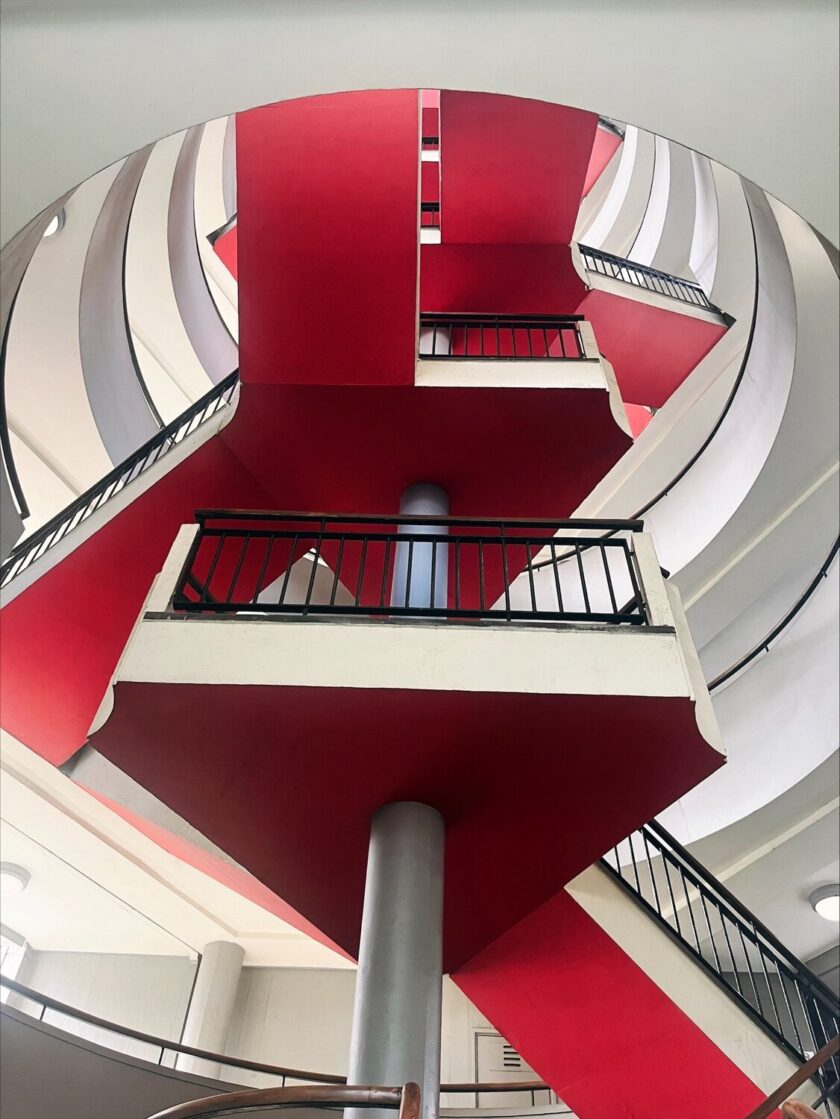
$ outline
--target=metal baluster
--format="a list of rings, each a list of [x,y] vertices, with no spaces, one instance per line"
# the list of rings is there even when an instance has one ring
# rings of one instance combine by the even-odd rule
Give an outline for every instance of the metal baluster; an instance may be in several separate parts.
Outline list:
[[[699,937],[691,899],[689,894],[685,876],[682,866],[679,866],[679,871],[682,883],[686,901],[686,905],[695,938],[697,953],[701,954]]]
[[[367,548],[368,541],[367,537],[363,537],[362,543],[357,582],[354,600],[354,606],[358,608],[360,604]]]
[[[460,551],[461,538],[456,538],[454,546],[454,577],[455,585],[454,589],[455,609],[456,612],[460,610]]]
[[[783,971],[778,962],[776,965],[780,986],[788,1014],[790,1018],[800,1052],[804,1053],[804,1048],[793,1010],[785,984]],[[797,984],[796,988],[805,1016],[805,1021],[813,1038],[813,1027],[809,1019],[802,1002],[801,992]],[[818,1044],[815,1048],[819,1048]]]
[[[556,546],[553,539],[549,544],[552,561],[552,569],[554,576],[558,606],[558,612],[563,615],[564,611],[558,565],[556,554]]]
[[[674,919],[678,935],[682,938],[682,930],[678,914],[675,896],[671,882],[668,867],[668,862],[670,857],[664,850],[660,848],[662,859],[662,863],[665,875],[671,902]]]
[[[706,903],[706,898],[705,891],[700,883],[697,884],[700,899],[709,933],[709,937],[718,975],[723,979],[723,973],[711,924]]]
[[[480,606],[481,611],[485,611],[485,577],[484,564],[483,541],[479,537],[478,546],[479,578]]]
[[[504,591],[506,610],[506,617],[509,622],[511,619],[511,608],[508,565],[507,558],[507,544],[504,535],[504,524],[501,527],[501,547],[503,574]]]
[[[346,537],[342,534],[339,541],[334,577],[329,600],[329,606],[334,606],[340,577],[340,570],[343,558]],[[387,548],[386,551],[386,558],[384,570],[387,572]],[[385,577],[383,574],[383,583]]]
[[[574,547],[579,573],[586,614],[591,614],[591,608],[586,583],[580,548],[576,542]]]
[[[219,534],[218,543],[208,573],[204,588],[199,599],[200,604],[205,604],[210,593],[210,586],[222,549],[225,537]]]
[[[430,590],[430,598],[429,605],[430,609],[435,609],[435,591],[436,573],[437,555],[438,543],[432,543],[431,548]]]
[[[761,945],[756,935],[756,945],[758,950],[760,963],[763,971],[772,1008],[776,1019],[778,1032],[780,1036],[784,1036],[781,1020],[776,1003],[775,996],[773,992],[771,980],[766,965],[765,955]],[[755,935],[754,926],[753,931]]]
[[[244,560],[251,538],[251,533],[246,533],[244,538],[242,547],[239,558],[235,567],[233,575],[225,601],[232,603],[234,602],[233,593],[236,583],[239,577]]]
[[[383,567],[381,583],[379,603],[380,607],[385,607],[385,598],[387,586],[391,540],[391,536],[387,536],[385,544],[385,552],[383,562]]]
[[[628,837],[628,841],[635,880],[636,886],[636,891],[639,897],[643,898],[641,887],[639,874],[635,855],[635,851],[633,843],[633,835],[638,833],[633,833]]]
[[[657,913],[662,917],[662,907],[656,882],[652,858],[651,857],[647,834],[646,830],[642,829],[642,837],[645,850],[655,903]]]
[[[744,935],[743,928],[740,923],[735,927],[737,927],[746,962],[747,970],[754,996],[757,1010],[761,1011],[761,1005],[753,971]]]
[[[733,971],[733,976],[738,993],[743,997],[743,992],[739,976],[726,925],[726,914],[722,908],[718,906],[718,910],[725,941],[732,965]]]
[[[296,531],[292,537],[285,574],[278,597],[277,604],[279,606],[284,604],[286,592],[290,578],[292,567],[295,561],[294,557],[298,545],[300,534]]]
[[[271,554],[275,538],[274,536],[266,536],[265,541],[265,555],[263,558],[263,564],[259,571],[256,582],[256,590],[252,601],[256,602],[261,594],[263,589],[263,582],[268,566],[268,558]]]
[[[411,572],[412,574],[414,540],[413,536],[409,535],[408,540],[408,554],[406,576],[405,596],[403,606],[410,606]]]
[[[531,563],[531,554],[530,552],[531,544],[530,540],[525,542],[526,562],[526,567],[529,581],[530,597],[532,610],[534,614],[538,613],[535,589],[533,570]]]
[[[618,616],[618,607],[615,595],[607,558],[608,550],[606,545],[601,545],[599,549],[601,554],[607,582],[609,595],[612,606],[613,614]]]

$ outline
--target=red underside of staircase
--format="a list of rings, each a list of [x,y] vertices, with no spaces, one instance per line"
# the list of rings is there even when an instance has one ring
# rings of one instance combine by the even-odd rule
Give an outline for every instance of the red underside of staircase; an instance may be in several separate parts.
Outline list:
[[[580,1119],[742,1119],[764,1099],[763,1094],[564,890],[482,951],[452,977],[460,988]]]

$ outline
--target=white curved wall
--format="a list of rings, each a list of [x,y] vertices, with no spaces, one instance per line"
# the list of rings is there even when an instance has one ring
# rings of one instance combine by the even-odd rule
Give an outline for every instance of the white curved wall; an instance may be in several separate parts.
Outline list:
[[[89,243],[103,204],[122,165],[121,161],[81,186],[66,203],[66,223],[59,233],[40,241],[21,284],[10,323],[6,359],[6,405],[17,469],[32,515],[25,524],[29,532],[108,472],[113,465],[95,423],[83,377],[79,341],[79,300]]]
[[[230,179],[235,183],[235,150],[231,142],[233,118],[222,118],[205,124],[197,159],[194,203],[196,235],[199,254],[209,289],[219,314],[231,336],[238,340],[238,285],[213,249],[207,237],[229,221],[228,206],[232,204],[235,211],[235,195],[231,198]]]
[[[714,706],[727,751],[727,764],[658,817],[681,843],[701,839],[756,811],[791,788],[837,750],[836,729],[840,715],[836,683],[840,669],[836,636],[840,611],[838,607],[838,564],[836,560],[828,578],[767,654],[753,662],[751,666],[714,695]]]
[[[209,390],[211,382],[191,344],[179,310],[171,275],[168,240],[169,205],[173,176],[185,134],[167,137],[153,148],[137,192],[129,231],[125,273],[126,306],[138,363],[151,396],[165,424],[177,417],[196,399]]]
[[[284,98],[348,89],[401,87],[470,89],[534,97],[598,111],[677,141],[738,170],[793,207],[837,245],[838,134],[837,73],[838,8],[831,0],[789,0],[765,6],[757,19],[754,0],[734,0],[714,18],[693,0],[675,0],[665,12],[660,5],[593,0],[551,6],[532,0],[511,5],[501,0],[485,0],[482,11],[437,0],[404,0],[383,10],[357,0],[314,0],[307,4],[269,7],[254,0],[227,7],[208,2],[181,6],[128,0],[69,6],[8,0],[2,42],[2,244],[53,199],[100,168],[158,138],[230,112]],[[597,43],[597,66],[588,50],[563,50],[570,43]]]

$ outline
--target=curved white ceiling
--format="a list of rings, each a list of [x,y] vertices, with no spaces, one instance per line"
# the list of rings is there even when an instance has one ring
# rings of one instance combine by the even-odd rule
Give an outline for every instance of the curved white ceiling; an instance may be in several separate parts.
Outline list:
[[[304,4],[267,5],[257,0],[224,6],[208,0],[184,6],[146,0],[97,0],[81,6],[24,0],[6,0],[2,41],[2,244],[61,193],[103,167],[161,137],[230,112],[291,97],[363,88],[424,87],[480,90],[537,98],[601,112],[677,141],[734,168],[780,198],[838,244],[838,6],[831,0],[789,0],[762,6],[758,19],[754,0],[735,0],[714,10],[693,0],[677,0],[665,7],[636,0],[575,0],[551,6],[537,0],[485,0],[479,9],[442,0],[406,0],[382,7],[357,0],[312,0]]]

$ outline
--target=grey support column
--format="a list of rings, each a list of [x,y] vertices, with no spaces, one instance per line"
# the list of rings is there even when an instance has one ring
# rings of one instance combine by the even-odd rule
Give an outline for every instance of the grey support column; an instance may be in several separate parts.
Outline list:
[[[415,542],[408,540],[397,544],[393,570],[391,606],[445,607],[447,603],[448,563],[448,547],[445,543]],[[439,487],[429,483],[418,483],[411,486],[403,493],[400,504],[400,515],[445,516],[449,513],[448,495]],[[438,526],[419,524],[400,525],[399,533],[408,537],[414,533],[445,536],[449,533],[446,525]]]
[[[224,1052],[245,952],[239,944],[223,941],[216,941],[206,945],[200,961],[181,1041],[186,1045],[219,1053]],[[176,1068],[200,1075],[219,1078],[222,1069],[219,1065],[201,1059],[181,1055],[177,1061]]]
[[[421,1086],[423,1119],[436,1119],[439,1105],[442,974],[442,937],[444,822],[437,810],[419,803],[403,802],[383,806],[373,817],[369,850],[349,1063],[348,1084],[394,1086],[413,1080]],[[347,1109],[345,1119],[393,1119],[393,1113]]]

